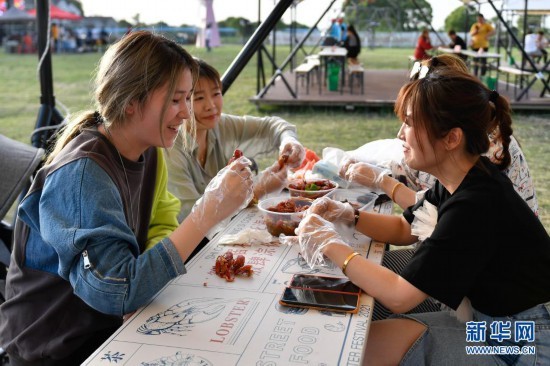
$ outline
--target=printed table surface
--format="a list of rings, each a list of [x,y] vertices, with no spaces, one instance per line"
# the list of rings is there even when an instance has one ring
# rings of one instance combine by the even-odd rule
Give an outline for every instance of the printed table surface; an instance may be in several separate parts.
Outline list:
[[[277,239],[267,244],[218,245],[217,240],[225,234],[234,234],[246,228],[265,229],[261,213],[255,207],[240,212],[226,228],[186,265],[188,272],[167,284],[148,305],[140,309],[127,321],[86,361],[84,365],[278,365],[304,364],[313,365],[360,365],[370,324],[374,298],[362,293],[358,314],[350,314],[280,306],[278,301],[285,287],[295,273],[314,273],[343,277],[342,271],[329,262],[326,267],[311,269],[302,258],[297,247],[280,244]],[[246,256],[246,264],[251,264],[254,270],[252,277],[236,277],[234,282],[227,282],[215,274],[213,267],[217,256],[228,251]],[[381,262],[385,245],[356,232],[350,246],[377,263]],[[386,203],[374,209],[386,213],[391,212],[391,203]]]

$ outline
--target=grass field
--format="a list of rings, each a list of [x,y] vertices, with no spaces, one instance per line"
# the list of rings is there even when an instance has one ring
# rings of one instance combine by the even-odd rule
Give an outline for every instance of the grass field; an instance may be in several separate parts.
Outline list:
[[[340,108],[313,108],[309,107],[291,108],[271,108],[259,111],[249,100],[256,92],[256,63],[254,58],[245,68],[225,95],[224,111],[234,114],[278,115],[297,125],[300,139],[304,145],[321,154],[323,148],[329,146],[352,149],[376,139],[395,137],[399,123],[390,109],[357,109],[351,112]],[[36,71],[37,55],[13,55],[0,52],[0,133],[27,143],[36,121],[39,106],[40,88]],[[550,159],[550,114],[532,113],[514,115],[514,134],[520,142],[527,158],[535,183],[540,209],[541,219],[546,229],[550,232],[550,170],[546,167]],[[65,116],[83,109],[93,108],[91,90],[93,74],[100,54],[73,54],[67,55],[54,55],[52,59],[55,97],[59,103],[58,110]],[[412,51],[407,49],[376,49],[362,51],[361,60],[365,67],[375,69],[403,69],[407,66],[406,56]],[[191,53],[213,64],[223,73],[240,50],[240,46],[223,46],[210,53],[191,47],[187,48]],[[286,55],[282,52],[276,59],[280,63]]]

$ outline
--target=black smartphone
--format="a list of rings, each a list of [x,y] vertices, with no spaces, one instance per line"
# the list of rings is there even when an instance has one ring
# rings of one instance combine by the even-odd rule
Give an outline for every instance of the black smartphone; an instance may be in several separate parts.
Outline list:
[[[374,205],[379,205],[386,202],[391,201],[391,199],[388,195],[384,194],[380,194],[376,199]]]
[[[346,278],[334,277],[303,274],[294,274],[288,287],[295,287],[307,289],[316,289],[330,291],[334,291],[352,293],[360,293],[361,289]]]
[[[329,291],[322,291],[309,289],[286,287],[284,292],[279,302],[281,305],[299,307],[311,308],[321,310],[339,311],[341,312],[358,313],[360,293],[335,292]]]
[[[279,302],[283,305],[289,306],[313,308],[321,310],[326,310],[356,313],[358,310],[361,289],[346,278],[324,276],[303,274],[295,274],[290,282],[290,284],[285,290]]]

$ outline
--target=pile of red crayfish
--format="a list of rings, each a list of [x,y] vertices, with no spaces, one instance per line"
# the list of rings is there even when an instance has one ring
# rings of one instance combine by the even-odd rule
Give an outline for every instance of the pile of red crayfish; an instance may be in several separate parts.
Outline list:
[[[243,255],[239,255],[234,259],[233,254],[230,250],[224,254],[217,257],[216,262],[214,268],[215,272],[219,277],[224,278],[229,282],[234,281],[236,275],[241,275],[249,277],[253,274],[253,270],[251,265],[245,265],[245,258]]]

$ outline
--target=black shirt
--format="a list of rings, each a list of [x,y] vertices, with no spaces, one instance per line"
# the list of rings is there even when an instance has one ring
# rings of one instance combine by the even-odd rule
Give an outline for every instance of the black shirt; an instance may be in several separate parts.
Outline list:
[[[450,48],[454,48],[457,44],[458,45],[462,48],[460,49],[466,50],[467,48],[467,46],[465,42],[460,36],[457,35],[456,34],[454,42],[451,38],[451,42],[449,45]]]
[[[411,223],[415,218],[412,212],[422,205],[425,199],[436,206],[438,211],[437,225],[431,235],[421,244],[402,274],[405,279],[424,292],[456,310],[463,298],[468,297],[475,309],[489,316],[503,316],[515,314],[550,300],[550,238],[544,227],[525,202],[514,190],[510,180],[503,174],[486,158],[482,157],[478,165],[472,168],[452,196],[438,181],[425,195],[424,199],[404,212],[405,218]]]

